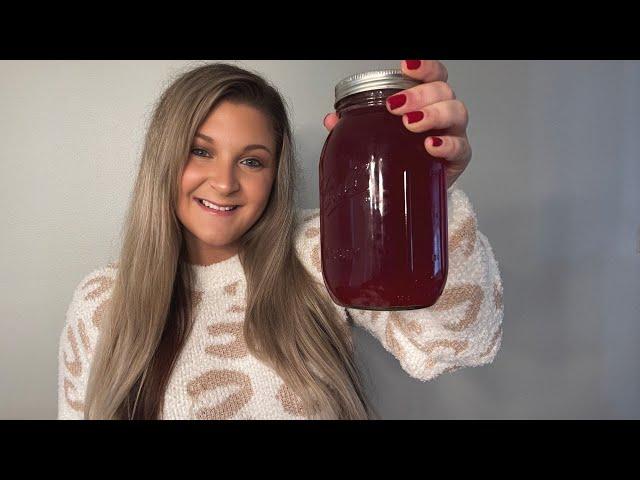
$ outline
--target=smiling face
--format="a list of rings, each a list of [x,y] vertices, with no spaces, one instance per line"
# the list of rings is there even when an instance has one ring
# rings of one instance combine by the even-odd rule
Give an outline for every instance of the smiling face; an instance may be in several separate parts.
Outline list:
[[[177,211],[177,215],[184,228],[190,264],[209,265],[229,258],[238,252],[239,239],[249,230],[260,217],[267,205],[276,171],[275,140],[269,119],[257,109],[248,105],[224,101],[211,111],[200,127],[192,141],[188,160],[182,175]],[[204,199],[219,205],[239,205],[232,211],[223,215],[212,214],[197,199]]]

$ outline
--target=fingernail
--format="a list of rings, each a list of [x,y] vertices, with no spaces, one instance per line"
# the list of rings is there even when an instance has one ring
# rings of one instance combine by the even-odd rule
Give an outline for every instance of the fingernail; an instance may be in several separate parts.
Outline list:
[[[436,147],[441,146],[443,142],[443,141],[441,138],[437,137],[432,137],[432,145]]]
[[[410,70],[414,70],[418,69],[421,65],[421,61],[419,60],[405,60],[407,67]]]
[[[387,101],[391,110],[393,110],[400,107],[406,103],[406,95],[402,94],[398,94],[392,96],[387,99]]]
[[[417,122],[423,119],[424,117],[424,113],[420,111],[416,111],[412,112],[409,112],[406,114],[409,125],[410,124]]]

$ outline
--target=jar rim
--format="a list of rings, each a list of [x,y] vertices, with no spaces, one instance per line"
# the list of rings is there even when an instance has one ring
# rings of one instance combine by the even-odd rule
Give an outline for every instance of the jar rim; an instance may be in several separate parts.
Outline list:
[[[363,72],[351,75],[338,82],[335,87],[335,104],[347,96],[367,91],[385,89],[408,89],[421,83],[421,82],[405,75],[400,69],[385,69]]]

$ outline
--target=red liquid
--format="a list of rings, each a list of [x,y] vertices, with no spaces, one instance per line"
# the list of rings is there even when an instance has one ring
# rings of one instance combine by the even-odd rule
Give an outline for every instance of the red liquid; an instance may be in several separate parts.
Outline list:
[[[334,302],[344,307],[374,310],[384,310],[425,308],[434,304],[444,290],[448,268],[447,195],[444,161],[428,155],[424,145],[425,138],[438,132],[412,133],[405,127],[400,116],[392,115],[383,104],[339,111],[340,119],[327,138],[321,156],[319,169],[320,193],[321,256],[324,282]],[[385,97],[397,91],[384,90]]]

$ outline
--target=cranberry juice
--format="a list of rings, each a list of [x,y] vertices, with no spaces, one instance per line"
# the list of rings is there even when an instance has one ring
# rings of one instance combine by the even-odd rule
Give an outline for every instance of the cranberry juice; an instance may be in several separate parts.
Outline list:
[[[448,235],[446,178],[444,161],[430,156],[424,146],[425,138],[435,132],[411,133],[402,122],[402,117],[388,112],[383,99],[399,90],[384,90],[379,92],[381,101],[359,106],[356,98],[349,108],[337,109],[340,119],[327,138],[321,156],[319,168],[320,199],[321,251],[323,279],[334,302],[345,307],[373,310],[395,310],[423,308],[433,305],[445,289],[448,267]],[[353,95],[371,98],[369,93]]]

